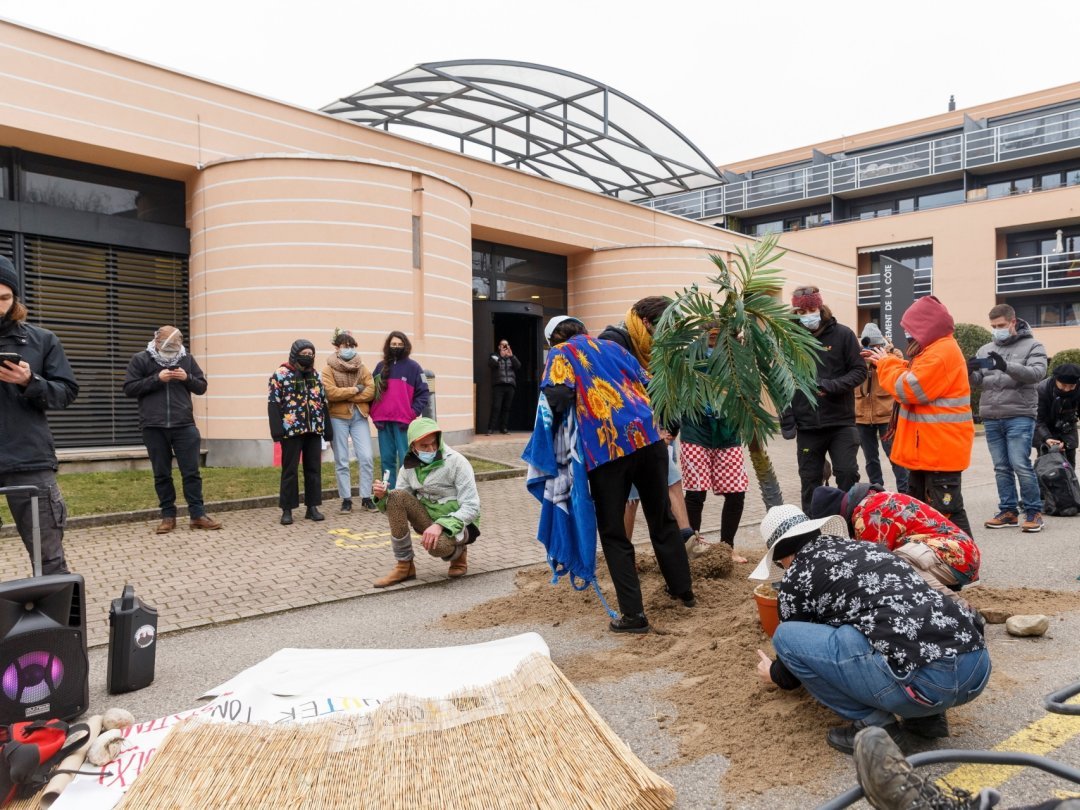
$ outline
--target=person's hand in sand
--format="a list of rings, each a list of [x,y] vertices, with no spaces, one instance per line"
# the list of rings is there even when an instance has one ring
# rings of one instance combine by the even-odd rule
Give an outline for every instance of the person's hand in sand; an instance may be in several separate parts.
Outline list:
[[[769,658],[767,654],[760,649],[757,649],[759,660],[756,668],[759,679],[768,686],[775,687],[776,685],[771,676],[772,659]]]

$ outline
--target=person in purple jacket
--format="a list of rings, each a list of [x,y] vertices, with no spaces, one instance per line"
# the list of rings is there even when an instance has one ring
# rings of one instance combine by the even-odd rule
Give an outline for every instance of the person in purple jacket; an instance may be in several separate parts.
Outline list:
[[[394,489],[398,472],[408,451],[407,429],[410,423],[422,414],[428,403],[429,391],[421,366],[410,358],[412,346],[406,335],[399,331],[391,331],[383,346],[383,360],[376,365],[373,372],[376,384],[376,397],[370,409],[370,418],[375,424],[378,434],[381,468],[389,473],[388,489]]]

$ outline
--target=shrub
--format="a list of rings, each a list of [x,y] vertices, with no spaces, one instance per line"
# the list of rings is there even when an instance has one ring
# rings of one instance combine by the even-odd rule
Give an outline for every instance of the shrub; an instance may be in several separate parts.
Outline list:
[[[967,323],[960,323],[955,326],[954,334],[965,358],[974,357],[978,349],[992,340],[992,335],[989,330],[981,326]],[[979,404],[981,392],[978,388],[973,388],[971,394],[971,406],[975,419],[979,422]]]
[[[1064,364],[1069,363],[1080,365],[1080,349],[1072,348],[1074,349],[1065,349],[1054,354],[1049,363],[1047,375],[1051,376],[1053,369]]]

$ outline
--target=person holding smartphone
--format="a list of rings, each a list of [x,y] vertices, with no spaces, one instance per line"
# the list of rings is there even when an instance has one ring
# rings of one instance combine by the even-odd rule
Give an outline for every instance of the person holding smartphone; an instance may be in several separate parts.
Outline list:
[[[498,428],[502,434],[507,434],[511,407],[516,390],[516,375],[521,366],[519,359],[515,357],[508,341],[504,339],[499,342],[496,353],[490,355],[488,363],[491,369],[492,385],[490,414],[486,434],[491,435]]]
[[[58,462],[47,418],[47,411],[67,408],[76,400],[79,387],[59,339],[51,331],[25,323],[28,313],[21,300],[19,278],[11,261],[0,255],[0,353],[5,357],[0,363],[0,487],[35,486],[39,492],[38,508],[41,538],[42,575],[69,573],[64,554],[63,541],[67,509],[56,480]],[[7,495],[7,501],[22,540],[32,558],[33,548],[31,497],[27,492]]]

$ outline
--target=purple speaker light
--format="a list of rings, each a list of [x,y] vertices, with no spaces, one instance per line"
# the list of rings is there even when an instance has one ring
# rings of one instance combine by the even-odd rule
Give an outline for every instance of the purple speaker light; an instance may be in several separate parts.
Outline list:
[[[49,697],[61,683],[64,677],[64,666],[59,657],[48,651],[32,651],[21,656],[6,668],[2,677],[2,687],[7,699],[25,704],[35,703]]]

